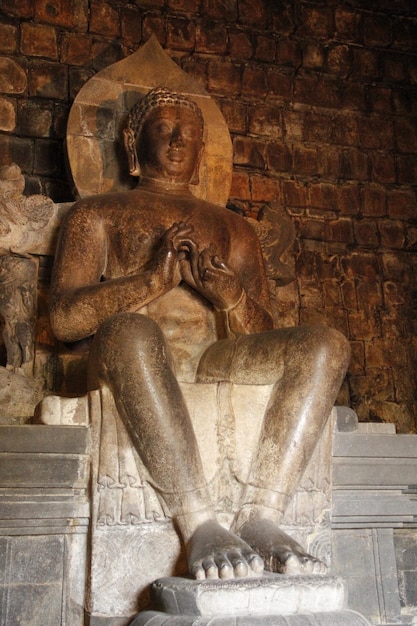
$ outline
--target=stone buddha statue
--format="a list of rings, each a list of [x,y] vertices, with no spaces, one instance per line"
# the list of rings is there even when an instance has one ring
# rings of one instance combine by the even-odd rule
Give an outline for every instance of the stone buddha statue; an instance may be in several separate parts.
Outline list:
[[[55,336],[66,343],[92,338],[89,357],[89,389],[109,388],[121,418],[155,488],[168,509],[186,549],[189,573],[197,579],[229,578],[261,575],[263,569],[287,573],[324,573],[326,567],[279,528],[281,518],[315,448],[344,377],[349,359],[348,341],[335,330],[319,326],[274,329],[261,245],[251,225],[239,214],[195,197],[189,189],[198,179],[199,162],[204,149],[202,113],[195,103],[182,95],[157,86],[132,108],[124,134],[131,175],[140,175],[138,186],[131,191],[108,193],[79,200],[67,216],[61,230],[52,280],[51,321]],[[196,440],[179,382],[207,383],[226,381],[238,384],[271,385],[271,393],[263,421],[258,447],[231,529],[218,524],[205,479]]]

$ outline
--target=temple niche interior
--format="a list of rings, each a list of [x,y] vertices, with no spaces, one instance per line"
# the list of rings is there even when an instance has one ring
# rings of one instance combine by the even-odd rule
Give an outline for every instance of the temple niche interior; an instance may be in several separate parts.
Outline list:
[[[280,228],[288,240],[274,261],[280,265],[279,277],[269,276],[276,326],[290,327],[306,323],[329,325],[348,337],[352,350],[351,363],[335,404],[354,410],[365,431],[411,436],[399,453],[408,471],[415,467],[414,437],[417,431],[417,6],[408,0],[148,0],[1,0],[0,11],[0,331],[0,425],[4,427],[6,445],[0,451],[0,468],[4,475],[0,488],[5,504],[1,536],[25,538],[21,554],[47,554],[38,584],[49,590],[61,575],[67,599],[56,610],[62,624],[81,625],[85,579],[74,580],[78,559],[85,565],[89,513],[85,504],[88,482],[86,435],[63,423],[63,439],[56,449],[22,433],[17,445],[7,427],[34,424],[35,407],[43,397],[86,397],[87,352],[54,339],[48,320],[49,290],[57,228],[63,215],[80,194],[77,175],[94,182],[95,171],[71,171],[67,153],[84,149],[66,135],[71,106],[82,88],[97,74],[140,49],[153,36],[170,60],[208,94],[224,117],[230,134],[233,165],[227,207],[256,222],[268,206],[278,207]],[[373,553],[390,552],[397,574],[373,562],[376,598],[397,596],[384,610],[380,601],[353,605],[374,624],[401,624],[411,624],[417,603],[415,508],[406,504],[396,515],[383,511],[380,526],[372,526],[369,513],[360,541]],[[40,524],[36,501],[43,502],[46,483],[25,484],[30,465],[38,454],[69,455],[76,480],[59,478],[47,498],[59,497],[61,522]],[[48,594],[35,615],[20,617],[16,607],[30,586],[26,580],[19,595],[2,603],[0,624],[40,624],[47,611]],[[355,533],[362,526],[341,514],[334,526],[341,534],[332,548],[340,558],[358,545]],[[93,129],[85,108],[79,122],[87,137],[97,131],[103,142],[113,142],[118,132],[118,116],[104,109],[102,127]],[[12,528],[15,512],[27,499],[26,489],[34,489],[34,508],[15,518],[31,517],[40,530],[30,534],[23,522]],[[416,478],[404,485],[382,480],[384,492],[397,489],[415,502]],[[124,626],[133,613],[130,606],[123,618],[90,618],[90,626]],[[74,423],[83,423],[85,408],[73,404]],[[118,150],[106,153],[110,181]],[[61,555],[63,572],[53,571],[54,554]],[[4,567],[15,576],[11,556]],[[355,588],[365,581],[366,563]],[[59,466],[58,456],[44,476]],[[20,495],[12,494],[15,475]],[[30,454],[21,465],[19,452]],[[66,518],[79,520],[69,529]]]

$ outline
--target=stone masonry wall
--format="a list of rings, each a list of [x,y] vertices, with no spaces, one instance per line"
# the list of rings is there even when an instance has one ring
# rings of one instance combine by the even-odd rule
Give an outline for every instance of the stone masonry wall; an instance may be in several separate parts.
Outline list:
[[[283,325],[311,322],[333,325],[350,337],[353,355],[348,378],[338,401],[352,405],[362,419],[394,421],[401,432],[415,431],[417,417],[416,384],[416,342],[417,144],[417,5],[407,0],[210,0],[0,0],[0,165],[16,161],[26,175],[26,193],[45,193],[58,202],[73,199],[65,168],[64,139],[69,106],[83,83],[97,71],[134,51],[154,32],[172,58],[199,81],[220,105],[230,128],[234,146],[234,173],[231,202],[253,217],[265,202],[279,200],[293,217],[299,237],[291,254],[297,271],[297,281],[280,290],[277,306]]]

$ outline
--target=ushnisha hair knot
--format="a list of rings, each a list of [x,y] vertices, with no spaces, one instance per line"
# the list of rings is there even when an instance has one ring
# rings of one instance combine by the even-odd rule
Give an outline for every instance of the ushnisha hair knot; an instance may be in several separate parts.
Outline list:
[[[164,106],[178,106],[186,108],[192,111],[196,116],[200,124],[201,132],[201,136],[203,132],[204,123],[201,111],[197,104],[183,95],[172,91],[165,87],[155,87],[150,91],[139,101],[131,108],[128,117],[128,126],[134,133],[138,137],[145,121],[149,114],[156,108]]]

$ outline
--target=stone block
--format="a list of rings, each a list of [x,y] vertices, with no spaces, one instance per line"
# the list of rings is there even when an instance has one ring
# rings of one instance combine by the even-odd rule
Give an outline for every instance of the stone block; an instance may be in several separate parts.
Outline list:
[[[267,144],[266,151],[266,160],[268,169],[278,173],[291,171],[292,161],[292,155],[290,149],[286,143],[271,142]]]
[[[352,76],[357,79],[372,81],[378,79],[380,76],[380,70],[377,52],[371,48],[360,48],[362,47],[353,49]]]
[[[194,22],[186,18],[174,17],[169,17],[167,23],[167,46],[171,47],[178,50],[190,51],[194,49],[196,41],[196,31]]]
[[[260,35],[256,38],[255,57],[257,60],[271,63],[275,61],[276,55],[276,40],[273,38]]]
[[[33,17],[34,11],[34,4],[32,0],[3,0],[1,8],[7,14],[15,16],[22,18],[29,18]]]
[[[84,33],[67,33],[64,37],[61,43],[61,61],[66,64],[79,66],[88,65],[89,61],[91,57],[92,39],[91,35]]]
[[[299,42],[297,42],[292,39],[284,37],[280,39],[277,43],[277,55],[276,53],[277,60],[280,64],[287,65],[295,67],[299,67],[301,63],[302,58],[302,54]]]
[[[89,31],[111,39],[117,37],[119,34],[119,18],[117,9],[113,8],[110,4],[96,0],[92,0],[90,7]]]
[[[219,54],[225,54],[228,41],[225,25],[216,21],[204,20],[196,26],[196,43],[195,50],[200,53]]]
[[[308,191],[304,185],[298,181],[284,180],[282,183],[283,194],[285,201],[286,205],[298,207],[305,207],[309,204],[308,195]]]
[[[293,170],[299,175],[304,176],[312,176],[318,174],[318,149],[306,147],[302,145],[296,145],[293,149]]]
[[[174,615],[199,615],[204,617],[227,616],[233,618],[238,616],[277,615],[290,615],[296,613],[335,611],[343,609],[345,598],[344,584],[341,580],[325,576],[285,576],[266,573],[263,577],[250,579],[223,581],[209,581],[201,582],[178,578],[165,578],[158,580],[152,585],[151,594],[153,608]]]
[[[40,62],[32,65],[29,71],[29,92],[31,96],[41,97],[56,100],[67,100],[68,94],[68,68],[64,65],[57,63]]]
[[[241,70],[238,65],[227,61],[210,61],[208,65],[208,87],[210,91],[219,92],[226,94],[234,93],[236,96],[241,93]]]
[[[395,133],[397,145],[400,152],[417,154],[417,124],[413,118],[403,116],[395,120]]]
[[[56,30],[53,26],[49,26],[41,24],[35,24],[27,22],[23,22],[21,25],[21,47],[22,53],[31,56],[48,57],[46,58],[57,59],[58,57],[58,47]]]
[[[276,201],[279,191],[279,185],[278,180],[259,176],[250,176],[251,186],[251,197],[254,202],[272,202]]]
[[[387,17],[383,15],[365,15],[363,19],[363,33],[365,45],[370,47],[379,46],[383,47],[388,46],[391,42],[391,20]]]
[[[233,160],[236,165],[245,165],[254,168],[264,169],[265,163],[263,152],[264,152],[264,144],[251,138],[243,137],[236,137],[233,142],[234,155]]]
[[[253,48],[252,43],[247,33],[242,31],[236,32],[232,30],[229,34],[229,49],[231,58],[244,59],[250,59],[253,55]]]
[[[365,181],[370,179],[370,163],[368,154],[366,152],[353,148],[342,151],[341,168],[341,173],[344,178],[359,181]]]
[[[16,106],[14,101],[8,98],[0,97],[0,130],[8,132],[14,131],[16,126]]]
[[[80,426],[76,427],[62,425],[58,428],[54,426],[44,425],[34,425],[13,426],[0,426],[0,432],[1,436],[0,445],[0,452],[9,452],[22,453],[26,452],[37,453],[57,453],[86,454],[88,445],[88,431],[86,427]]]
[[[245,95],[254,95],[266,92],[266,73],[263,67],[254,67],[246,66],[243,71],[242,82],[242,93]]]
[[[7,488],[11,487],[24,488],[40,487],[45,486],[60,488],[69,488],[73,487],[86,488],[89,472],[89,462],[88,457],[68,454],[62,455],[51,453],[38,454],[34,453],[28,453],[24,455],[20,453],[0,453],[0,487]]]
[[[68,28],[73,27],[72,10],[72,2],[68,2],[65,0],[37,0],[35,4],[35,16],[36,20],[43,23],[47,23]]]
[[[223,19],[232,23],[236,23],[238,16],[238,10],[237,3],[233,0],[204,0],[204,13],[208,16],[215,19]]]
[[[125,42],[130,45],[137,45],[141,41],[142,29],[142,22],[141,15],[137,8],[126,7],[121,9],[120,25],[121,29],[121,35],[124,41]]]
[[[415,193],[411,190],[405,190],[400,189],[388,191],[387,200],[388,214],[391,218],[407,220],[415,217],[417,210],[417,199]]]
[[[303,46],[303,52],[302,56],[303,62],[303,67],[311,69],[318,69],[323,68],[325,57],[324,50],[323,46],[318,43],[307,42]]]
[[[368,219],[364,219],[354,224],[354,233],[355,239],[358,245],[362,247],[369,248],[377,248],[379,245],[379,233],[376,221]]]
[[[268,90],[271,95],[279,97],[285,99],[289,99],[292,92],[292,78],[288,75],[282,71],[275,69],[273,66],[267,70],[267,80]]]
[[[387,211],[387,201],[386,188],[372,183],[361,189],[362,205],[362,213],[367,216],[380,217],[385,216]]]
[[[10,163],[19,163],[23,172],[31,172],[33,166],[34,148],[34,144],[33,140],[26,138],[22,138],[11,135],[0,135],[0,165],[10,165]]]
[[[360,35],[360,30],[359,29],[362,16],[359,12],[343,7],[336,7],[335,10],[334,17],[337,37],[344,41],[351,41],[353,42],[358,40]]]
[[[232,179],[232,183],[230,193],[230,198],[241,200],[250,200],[251,196],[249,182],[249,176],[247,173],[237,172],[233,172]]]
[[[15,61],[6,57],[0,57],[0,92],[8,94],[21,94],[25,92],[27,85],[26,73],[23,67]]]
[[[12,54],[16,51],[17,43],[17,29],[14,25],[7,23],[0,22],[0,53]]]
[[[263,1],[264,0],[240,0],[239,7],[239,23],[245,24],[259,28],[265,28],[267,22],[268,14],[267,7]]]
[[[17,130],[20,135],[32,137],[49,137],[51,132],[52,120],[53,113],[51,104],[30,100],[19,102],[17,122]]]

